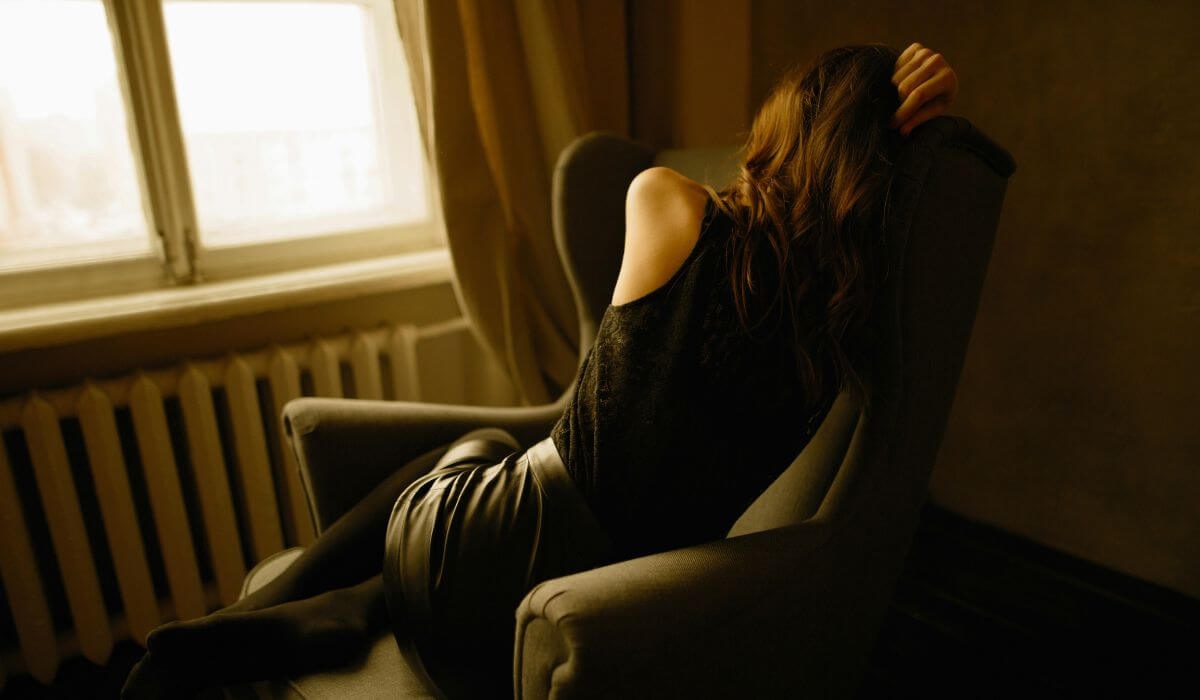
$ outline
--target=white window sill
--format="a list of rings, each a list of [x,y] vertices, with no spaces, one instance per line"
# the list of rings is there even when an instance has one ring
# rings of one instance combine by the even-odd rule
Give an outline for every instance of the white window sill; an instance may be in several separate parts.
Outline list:
[[[169,327],[419,287],[452,281],[453,273],[448,249],[440,249],[240,279],[205,283],[81,301],[61,303],[0,311],[0,352],[36,347],[43,347],[155,328]]]

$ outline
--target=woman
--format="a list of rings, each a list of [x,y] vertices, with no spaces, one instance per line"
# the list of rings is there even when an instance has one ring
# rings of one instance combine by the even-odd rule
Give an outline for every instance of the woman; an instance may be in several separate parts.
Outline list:
[[[625,250],[613,296],[579,376],[576,395],[548,438],[525,452],[502,430],[475,431],[456,442],[428,475],[410,484],[397,472],[330,528],[281,576],[237,604],[205,618],[162,626],[148,637],[148,653],[126,682],[127,697],[152,697],[209,684],[261,678],[337,665],[359,654],[370,637],[390,620],[403,647],[411,640],[425,664],[457,664],[472,671],[472,694],[509,689],[514,608],[524,594],[541,580],[631,557],[718,538],[805,445],[840,388],[857,385],[866,340],[860,334],[875,291],[883,214],[891,179],[891,151],[919,124],[945,111],[957,91],[957,78],[941,56],[915,43],[900,54],[884,46],[849,47],[825,53],[808,71],[791,71],[777,85],[754,120],[737,183],[720,194],[666,168],[652,168],[636,176],[627,194]]]

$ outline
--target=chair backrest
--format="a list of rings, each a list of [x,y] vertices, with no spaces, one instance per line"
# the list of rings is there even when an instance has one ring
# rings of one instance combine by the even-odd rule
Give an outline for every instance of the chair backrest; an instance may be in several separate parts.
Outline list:
[[[942,117],[914,132],[900,158],[886,226],[890,273],[871,322],[878,338],[868,374],[869,403],[844,391],[814,437],[789,468],[743,513],[728,535],[760,533],[778,538],[785,552],[792,532],[824,533],[820,554],[805,561],[805,567],[818,567],[834,585],[822,591],[819,613],[807,621],[808,637],[778,643],[788,658],[798,658],[793,675],[815,680],[829,696],[850,695],[869,654],[911,542],[956,389],[987,268],[1007,181],[1015,167],[1010,155],[962,119]],[[781,568],[780,576],[804,574]],[[814,645],[821,649],[820,659],[812,659]]]
[[[865,409],[862,399],[845,391],[812,442],[787,471],[752,504],[730,531],[730,536],[785,526],[817,517],[835,524],[856,514],[857,502],[871,493],[875,512],[864,517],[901,536],[905,546],[923,500],[963,364],[1007,184],[1015,166],[1010,155],[962,118],[940,117],[913,133],[898,161],[885,228],[889,271],[871,323],[878,339],[868,373],[870,405]]]
[[[778,539],[781,553],[792,550],[801,531],[825,533],[819,556],[802,560],[828,574],[823,580],[838,582],[823,593],[818,616],[802,626],[820,639],[774,640],[773,653],[795,665],[788,677],[816,678],[829,695],[848,695],[868,654],[915,529],[964,359],[1009,177],[1016,168],[1010,155],[961,118],[939,117],[913,132],[898,159],[885,227],[889,272],[870,321],[878,339],[867,371],[868,399],[844,390],[807,448],[732,526],[729,537],[756,533]],[[555,175],[554,221],[559,249],[577,300],[585,351],[591,342],[619,270],[623,239],[624,194],[634,174],[654,163],[670,165],[720,188],[732,174],[731,151],[654,152],[615,136],[595,134],[583,137],[564,153]],[[780,576],[805,574],[786,571],[781,561]]]

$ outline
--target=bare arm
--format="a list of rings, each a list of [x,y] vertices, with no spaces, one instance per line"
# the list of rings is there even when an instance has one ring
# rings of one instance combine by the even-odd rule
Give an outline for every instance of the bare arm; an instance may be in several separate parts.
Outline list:
[[[702,187],[688,178],[668,168],[656,167],[644,171],[634,178],[626,196],[626,233],[621,267],[611,303],[618,305],[639,299],[666,283],[684,262],[699,238],[699,230],[708,196]]]

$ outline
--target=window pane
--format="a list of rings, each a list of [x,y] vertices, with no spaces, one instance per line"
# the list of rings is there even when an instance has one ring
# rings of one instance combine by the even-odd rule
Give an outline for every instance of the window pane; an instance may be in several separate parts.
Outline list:
[[[0,269],[48,262],[149,251],[150,246],[112,40],[101,0],[0,0]]]
[[[405,72],[404,61],[383,58],[401,55],[394,23],[377,34],[372,13],[359,2],[204,2],[173,0],[164,5],[168,39],[202,242],[209,247],[425,220],[427,216],[424,176],[406,73],[400,105],[379,70]],[[378,46],[388,36],[395,47]]]

